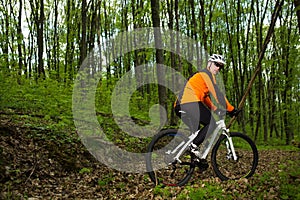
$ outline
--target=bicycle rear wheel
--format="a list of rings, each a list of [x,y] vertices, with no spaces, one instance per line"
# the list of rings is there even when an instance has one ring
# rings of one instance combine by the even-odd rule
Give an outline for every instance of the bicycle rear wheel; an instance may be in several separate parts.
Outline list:
[[[181,163],[177,161],[174,161],[174,157],[178,152],[182,148],[175,148],[179,145],[183,146],[187,142],[188,138],[183,134],[179,132],[175,129],[168,129],[160,132],[155,136],[151,142],[148,147],[146,158],[146,163],[147,171],[151,179],[156,185],[169,186],[181,186],[187,183],[191,177],[194,171],[195,166],[194,161],[194,156],[190,154],[190,151],[187,151],[180,157]],[[173,152],[174,148],[177,151]]]
[[[232,139],[234,148],[238,159],[234,162],[233,157],[231,150],[229,148],[229,143],[228,138],[224,135],[221,136],[213,148],[211,158],[212,166],[217,176],[222,180],[234,179],[247,178],[251,177],[253,175],[258,164],[258,152],[256,146],[252,140],[247,136],[241,133],[236,132],[232,132],[230,135]]]

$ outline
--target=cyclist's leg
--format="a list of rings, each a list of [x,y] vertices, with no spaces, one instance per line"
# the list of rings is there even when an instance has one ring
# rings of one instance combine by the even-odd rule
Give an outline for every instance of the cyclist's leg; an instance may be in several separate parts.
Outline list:
[[[193,133],[200,129],[200,123],[204,126],[200,131],[196,138],[194,139],[193,143],[198,146],[199,145],[203,142],[207,133],[207,132],[211,132],[215,129],[216,125],[216,122],[210,110],[201,102],[192,102],[190,103],[180,104],[180,109],[179,108],[175,108],[175,112],[190,129]],[[179,113],[179,109],[180,110],[184,111],[185,112],[184,116]]]
[[[202,102],[198,102],[199,109],[200,113],[199,114],[199,118],[200,124],[204,125],[204,126],[200,131],[196,138],[194,139],[193,143],[198,146],[203,142],[205,138],[207,133],[209,132],[213,132],[213,131],[216,127],[216,122],[211,112]]]
[[[189,103],[185,103],[180,105],[180,109],[185,112],[185,114],[180,116],[183,122],[190,128],[191,132],[197,132],[195,131],[199,130],[200,112],[198,102],[191,102]]]

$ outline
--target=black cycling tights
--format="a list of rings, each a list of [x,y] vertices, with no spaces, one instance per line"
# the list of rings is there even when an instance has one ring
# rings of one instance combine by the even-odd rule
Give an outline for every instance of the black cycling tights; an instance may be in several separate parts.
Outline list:
[[[194,140],[193,143],[197,145],[201,144],[205,138],[205,137],[208,132],[212,132],[215,128],[216,126],[216,122],[210,110],[201,102],[193,102],[189,103],[181,104],[180,107],[175,107],[175,112],[190,129],[194,132],[200,129],[200,123],[204,126],[201,130],[200,132]],[[185,112],[185,114],[181,116],[180,110]]]

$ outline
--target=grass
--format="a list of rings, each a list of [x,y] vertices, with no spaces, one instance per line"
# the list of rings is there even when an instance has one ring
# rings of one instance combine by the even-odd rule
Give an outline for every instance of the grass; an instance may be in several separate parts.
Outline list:
[[[277,150],[292,151],[299,151],[299,148],[292,145],[280,145],[276,146],[264,145],[257,145],[257,149],[260,150]]]
[[[280,169],[279,178],[281,183],[280,186],[280,197],[283,199],[300,199],[300,194],[299,190],[300,182],[300,161],[298,160],[289,160],[289,161],[280,165]]]

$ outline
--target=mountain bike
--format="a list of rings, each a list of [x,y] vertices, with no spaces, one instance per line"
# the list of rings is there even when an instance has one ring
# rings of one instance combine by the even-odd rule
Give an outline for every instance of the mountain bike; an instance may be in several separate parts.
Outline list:
[[[254,173],[258,164],[258,152],[255,143],[245,134],[237,132],[231,132],[226,127],[224,117],[220,117],[216,127],[212,134],[207,134],[202,144],[198,147],[199,151],[196,154],[191,147],[192,142],[200,131],[201,130],[188,134],[176,129],[168,129],[160,131],[157,135],[154,136],[148,147],[146,155],[146,168],[151,180],[157,185],[168,186],[183,186],[189,181],[195,171],[195,167],[200,165],[201,170],[201,161],[205,160],[211,150],[211,164],[215,173],[222,181],[230,179],[234,179],[247,178],[251,177]]]

